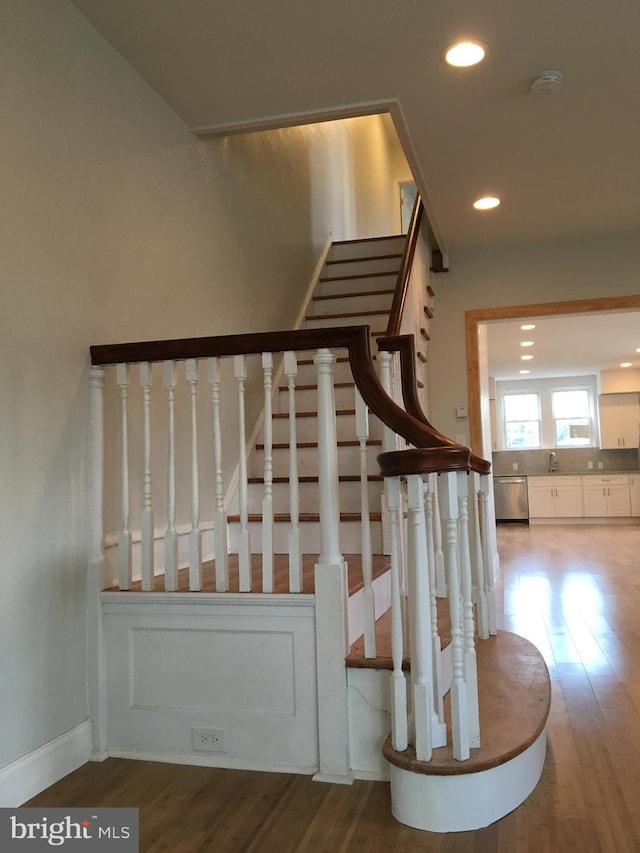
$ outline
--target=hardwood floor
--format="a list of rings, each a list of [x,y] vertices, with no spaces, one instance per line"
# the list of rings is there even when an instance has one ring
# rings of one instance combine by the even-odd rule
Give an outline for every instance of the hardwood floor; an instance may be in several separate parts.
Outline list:
[[[142,851],[253,853],[384,851],[446,853],[638,853],[640,843],[640,526],[500,526],[497,535],[502,565],[498,591],[505,604],[501,627],[523,634],[542,650],[551,673],[553,690],[547,758],[540,785],[519,809],[487,828],[475,832],[440,835],[416,831],[397,823],[390,814],[388,784],[358,781],[352,787],[315,783],[308,777],[157,764],[110,759],[104,763],[84,766],[28,803],[32,806],[139,806]]]

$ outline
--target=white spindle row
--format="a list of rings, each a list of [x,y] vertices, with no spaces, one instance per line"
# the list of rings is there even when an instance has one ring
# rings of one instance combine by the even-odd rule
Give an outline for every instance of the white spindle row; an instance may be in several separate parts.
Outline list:
[[[480,746],[477,668],[475,647],[476,611],[479,626],[484,618],[488,637],[493,586],[486,558],[486,510],[480,505],[488,491],[487,477],[463,471],[406,477],[407,527],[406,571],[408,576],[409,629],[403,621],[405,595],[401,581],[403,575],[400,514],[403,481],[396,477],[386,478],[386,498],[391,527],[391,596],[393,672],[391,678],[392,737],[393,748],[402,752],[409,743],[414,746],[418,760],[429,761],[433,749],[446,743],[443,695],[450,686],[452,741],[453,755],[459,760],[468,759],[471,748]],[[435,543],[444,540],[444,565],[448,590],[451,627],[452,681],[449,686],[443,682],[436,598],[438,562]],[[408,644],[411,658],[411,691],[407,694],[401,663]],[[482,614],[482,598],[485,602],[486,618]]]

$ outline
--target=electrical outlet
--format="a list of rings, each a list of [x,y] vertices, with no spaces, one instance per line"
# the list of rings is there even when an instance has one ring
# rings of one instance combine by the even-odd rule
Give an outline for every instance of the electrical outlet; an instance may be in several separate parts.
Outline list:
[[[587,463],[587,467],[589,470],[593,469],[593,463],[592,461],[588,461]]]
[[[223,729],[218,729],[202,727],[191,727],[192,737],[192,748],[194,751],[215,752],[227,752],[226,739],[226,731]]]
[[[597,466],[599,470],[603,470],[604,466],[603,462],[599,462],[598,461]]]
[[[512,470],[517,471],[519,466],[518,467],[518,463],[512,463]]]

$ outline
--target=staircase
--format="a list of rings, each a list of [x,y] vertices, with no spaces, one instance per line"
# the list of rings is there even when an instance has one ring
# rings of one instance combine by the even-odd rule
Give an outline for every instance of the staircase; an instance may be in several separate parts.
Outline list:
[[[399,301],[398,281],[408,282],[409,237],[374,238],[333,244],[309,303],[304,330],[92,347],[93,555],[90,567],[89,659],[95,760],[109,756],[315,774],[315,779],[348,783],[354,778],[391,779],[392,812],[407,825],[439,832],[477,828],[515,808],[537,784],[544,758],[550,682],[540,653],[522,639],[497,630],[488,532],[491,520],[488,464],[434,430],[423,414],[416,389],[429,335],[433,292],[428,285],[407,314],[414,336],[398,336],[406,292]],[[221,462],[230,437],[221,427],[222,415],[237,423],[239,442],[235,495],[225,497]],[[104,538],[101,507],[115,484],[103,491],[104,472],[120,471],[120,533]],[[264,400],[261,430],[246,423],[247,388]],[[105,380],[118,393],[110,419],[106,450],[103,412]],[[161,368],[165,415],[151,403],[152,374]],[[158,480],[166,483],[166,514],[154,514]],[[132,516],[130,480],[141,482],[140,515]],[[201,519],[202,478],[214,488]],[[129,441],[132,423],[140,460],[132,463]],[[181,384],[188,406],[177,408]]]

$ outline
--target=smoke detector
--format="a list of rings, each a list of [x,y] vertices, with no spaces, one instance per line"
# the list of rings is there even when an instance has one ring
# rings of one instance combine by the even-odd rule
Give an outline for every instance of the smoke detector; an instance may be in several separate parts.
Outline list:
[[[548,95],[556,93],[561,88],[562,78],[562,73],[558,71],[547,71],[537,77],[531,84],[531,93],[537,95]]]

